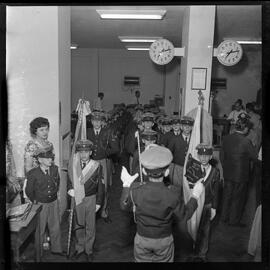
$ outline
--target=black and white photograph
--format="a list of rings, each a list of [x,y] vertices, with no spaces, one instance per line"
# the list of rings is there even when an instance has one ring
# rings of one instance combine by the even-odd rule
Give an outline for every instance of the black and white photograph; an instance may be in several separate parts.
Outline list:
[[[85,263],[183,263],[246,263],[263,262],[262,205],[262,148],[263,134],[262,31],[263,5],[242,2],[226,4],[208,2],[207,4],[135,5],[93,5],[21,4],[5,5],[5,41],[7,116],[7,136],[5,140],[5,219],[9,227],[4,253],[12,269],[27,263],[61,263],[78,264]]]

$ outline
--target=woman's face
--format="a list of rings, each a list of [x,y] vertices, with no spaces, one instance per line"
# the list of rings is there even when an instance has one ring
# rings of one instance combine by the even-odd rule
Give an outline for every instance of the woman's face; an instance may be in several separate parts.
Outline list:
[[[49,128],[48,126],[44,126],[44,127],[37,128],[36,135],[37,138],[45,140],[48,138]]]

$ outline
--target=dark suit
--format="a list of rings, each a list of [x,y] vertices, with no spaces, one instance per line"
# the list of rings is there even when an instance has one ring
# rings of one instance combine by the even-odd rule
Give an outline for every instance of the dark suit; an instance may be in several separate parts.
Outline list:
[[[89,128],[88,130],[87,128],[87,139],[91,140],[94,144],[94,148],[92,152],[92,159],[100,162],[102,166],[103,170],[103,175],[105,187],[105,194],[104,203],[102,207],[101,214],[104,218],[108,216],[107,206],[108,200],[108,187],[109,181],[111,176],[109,171],[108,170],[109,165],[108,164],[108,160],[107,160],[110,156],[119,152],[119,141],[116,136],[113,136],[113,135],[109,130],[105,128],[101,128],[101,129],[98,135],[96,135],[93,128]]]
[[[171,151],[173,155],[173,160],[169,167],[170,171],[170,176],[169,174],[170,181],[173,185],[182,186],[183,176],[183,170],[185,159],[186,154],[188,150],[188,142],[185,141],[181,133],[179,134],[181,135],[175,135],[172,131],[168,138],[168,146],[167,146]]]
[[[222,144],[220,155],[220,159],[223,167],[224,181],[223,204],[221,216],[222,221],[227,222],[232,225],[240,223],[244,208],[245,204],[248,185],[248,183],[250,176],[250,161],[256,159],[257,155],[255,149],[249,140],[242,134],[238,133],[234,133],[224,137]]]
[[[181,135],[174,135],[174,132],[172,135],[168,135],[169,137],[169,142],[167,147],[170,149],[173,155],[173,160],[172,162],[181,166],[184,166],[185,158],[188,148],[188,144],[184,139],[181,133],[179,134]]]

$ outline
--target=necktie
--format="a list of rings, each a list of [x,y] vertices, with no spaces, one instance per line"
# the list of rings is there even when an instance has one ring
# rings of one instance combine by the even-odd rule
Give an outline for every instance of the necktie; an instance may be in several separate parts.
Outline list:
[[[99,135],[99,132],[97,131],[95,132],[96,136]]]
[[[49,170],[47,168],[45,171],[46,176],[47,175],[49,175]]]
[[[83,170],[86,165],[86,162],[82,162],[82,168]]]
[[[185,140],[187,144],[188,142],[188,137],[185,137]]]

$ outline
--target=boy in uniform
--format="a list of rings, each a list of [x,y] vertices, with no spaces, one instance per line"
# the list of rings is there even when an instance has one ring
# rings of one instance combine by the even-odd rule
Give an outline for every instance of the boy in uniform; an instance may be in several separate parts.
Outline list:
[[[137,182],[131,183],[138,177],[138,173],[132,176],[128,174],[127,170],[123,166],[121,174],[121,179],[123,183],[123,188],[120,201],[121,209],[126,210],[133,209],[134,219],[137,224],[137,233],[134,240],[134,256],[136,262],[173,262],[174,258],[174,243],[172,233],[172,222],[174,217],[178,220],[188,220],[193,214],[197,207],[197,199],[203,190],[203,186],[199,181],[195,186],[193,190],[193,195],[188,203],[184,205],[181,200],[181,194],[178,187],[170,186],[168,187],[163,184],[163,177],[169,174],[169,165],[173,159],[172,154],[169,149],[158,145],[154,145],[147,148],[141,155],[141,161],[143,168],[143,173],[149,177],[149,181],[143,183]]]
[[[73,183],[71,183],[71,179],[69,177],[68,180],[67,187],[68,193],[71,197],[75,196],[75,192],[82,194],[80,204],[76,197],[75,198],[76,204],[76,214],[79,225],[83,227],[77,230],[76,231],[76,239],[75,252],[72,256],[76,259],[79,259],[84,252],[87,256],[87,259],[90,263],[93,259],[93,246],[95,239],[95,233],[96,229],[95,227],[96,213],[100,208],[102,204],[104,192],[104,186],[102,183],[102,167],[100,163],[92,159],[91,158],[93,147],[93,143],[88,140],[79,140],[76,144],[76,152],[73,161],[73,169],[77,172],[79,177],[75,177],[73,172]]]
[[[218,206],[220,185],[220,174],[218,169],[210,165],[209,162],[212,158],[213,154],[213,149],[210,145],[205,143],[202,143],[196,146],[199,162],[200,160],[201,165],[201,169],[203,173],[204,177],[205,195],[200,222],[198,229],[197,236],[194,247],[194,252],[195,256],[194,261],[203,262],[207,260],[206,256],[208,249],[208,245],[210,236],[211,222],[214,218],[216,214],[216,210]],[[195,183],[189,182],[190,189],[191,187],[192,189]]]
[[[61,244],[61,236],[60,223],[59,208],[58,195],[60,180],[58,169],[58,166],[53,164],[54,157],[53,148],[51,145],[46,148],[39,148],[35,151],[34,155],[38,162],[38,166],[30,170],[27,174],[27,182],[25,191],[27,196],[32,203],[42,204],[42,209],[40,213],[40,239],[44,239],[44,236],[47,223],[49,231],[51,244],[51,253],[57,255],[63,256]]]
[[[182,186],[183,176],[183,170],[186,154],[188,150],[189,143],[192,130],[194,122],[193,118],[186,116],[182,116],[181,120],[177,118],[173,120],[173,128],[174,136],[171,136],[168,145],[168,147],[171,151],[173,155],[173,161],[170,168],[170,177],[172,185]]]

